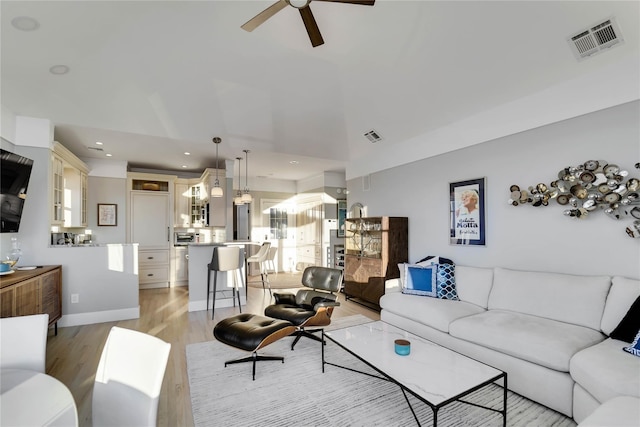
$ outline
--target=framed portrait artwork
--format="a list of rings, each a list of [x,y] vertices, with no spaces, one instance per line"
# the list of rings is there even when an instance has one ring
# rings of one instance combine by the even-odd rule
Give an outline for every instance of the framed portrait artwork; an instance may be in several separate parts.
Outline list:
[[[337,200],[337,212],[338,222],[337,237],[345,237],[345,221],[347,214],[347,200]]]
[[[484,246],[486,233],[485,202],[485,178],[480,178],[465,181],[450,183],[450,244],[457,245],[471,245]]]
[[[117,204],[97,204],[98,210],[98,226],[117,226]]]

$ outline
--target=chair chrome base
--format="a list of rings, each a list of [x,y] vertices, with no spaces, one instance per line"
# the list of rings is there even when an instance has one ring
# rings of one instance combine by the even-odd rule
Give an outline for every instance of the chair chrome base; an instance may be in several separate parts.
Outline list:
[[[257,352],[253,352],[251,356],[225,362],[225,368],[227,365],[248,362],[253,362],[253,366],[252,371],[253,380],[255,380],[256,364],[257,361],[270,360],[279,360],[284,364],[284,357],[278,356],[268,356],[258,355]]]
[[[302,337],[307,337],[322,343],[326,346],[326,341],[312,333],[324,331],[321,327],[317,329],[308,330],[302,329],[297,330],[290,336],[296,336],[291,346],[291,350],[293,351],[295,346]]]

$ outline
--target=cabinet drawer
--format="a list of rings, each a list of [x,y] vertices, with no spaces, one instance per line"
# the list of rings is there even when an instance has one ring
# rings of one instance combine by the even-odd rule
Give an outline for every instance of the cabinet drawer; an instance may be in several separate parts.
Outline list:
[[[139,265],[142,266],[146,265],[169,264],[169,250],[158,250],[156,251],[139,251]]]
[[[169,275],[168,272],[168,267],[145,267],[139,269],[139,284],[151,283],[160,282],[168,282]]]

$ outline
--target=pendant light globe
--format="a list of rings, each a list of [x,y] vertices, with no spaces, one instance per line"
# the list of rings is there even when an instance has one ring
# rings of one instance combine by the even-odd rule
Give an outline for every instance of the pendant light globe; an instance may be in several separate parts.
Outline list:
[[[242,195],[242,201],[244,204],[248,204],[252,202],[253,198],[249,191],[248,184],[248,153],[251,151],[247,149],[243,150],[245,154],[245,187],[244,191]]]
[[[245,204],[242,200],[241,182],[240,183],[241,178],[240,177],[241,170],[240,161],[243,159],[240,157],[236,157],[236,158],[238,165],[238,189],[236,195],[233,200],[235,205],[239,206]]]
[[[215,136],[212,140],[216,147],[216,177],[214,185],[211,189],[211,197],[218,198],[223,196],[223,190],[220,186],[218,175],[218,147],[221,142],[221,138]]]

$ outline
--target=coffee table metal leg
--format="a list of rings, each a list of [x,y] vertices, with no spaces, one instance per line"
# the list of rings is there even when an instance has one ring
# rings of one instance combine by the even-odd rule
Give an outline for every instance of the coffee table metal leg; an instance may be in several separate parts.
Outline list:
[[[502,413],[503,417],[503,427],[507,427],[507,375],[508,374],[504,373],[503,382],[503,411]]]
[[[323,342],[325,342],[324,331],[324,329],[323,328],[321,334],[322,338],[321,349],[322,359],[322,372],[324,373],[325,360],[324,355],[324,345],[322,345]]]

